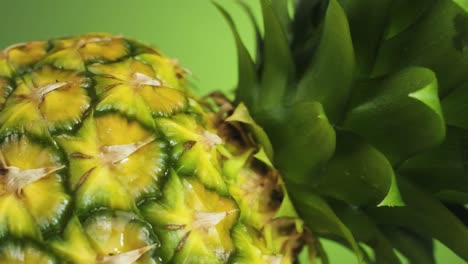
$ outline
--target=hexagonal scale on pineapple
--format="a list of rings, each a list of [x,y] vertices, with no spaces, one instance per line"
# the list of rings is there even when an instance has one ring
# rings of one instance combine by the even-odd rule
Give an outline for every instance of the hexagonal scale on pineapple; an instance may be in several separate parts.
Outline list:
[[[47,241],[53,251],[64,259],[73,263],[78,264],[86,264],[96,262],[97,254],[92,245],[78,218],[74,214],[72,216],[59,236],[53,237]]]
[[[129,117],[137,120],[149,127],[154,127],[152,116],[167,116],[185,109],[187,105],[187,97],[180,91],[164,87],[162,82],[155,74],[153,68],[146,64],[132,58],[120,62],[109,64],[94,64],[89,66],[88,69],[95,74],[96,86],[96,91],[99,102],[95,110],[102,112],[113,111],[117,111]]]
[[[9,66],[13,71],[18,72],[24,72],[42,59],[47,53],[48,43],[40,41],[16,44],[6,48],[3,52],[7,60]]]
[[[83,228],[89,238],[91,244],[97,253],[96,264],[118,264],[135,263],[139,264],[148,263],[155,263],[156,256],[153,257],[154,250],[159,246],[159,242],[148,223],[131,213],[119,211],[103,211],[92,214],[84,223]]]
[[[57,131],[70,130],[76,125],[81,122],[82,116],[89,107],[91,99],[89,97],[86,90],[90,84],[90,80],[80,73],[72,71],[65,71],[45,66],[25,75],[21,79],[17,79],[17,87],[6,101],[4,109],[0,114],[0,134],[7,135],[17,132],[23,133],[28,132],[40,137],[47,137],[49,131],[53,133]]]
[[[16,237],[20,237],[27,236],[41,238],[40,232],[45,233],[52,229],[57,227],[65,216],[68,207],[70,203],[70,198],[66,192],[63,183],[63,179],[57,172],[65,167],[60,163],[58,155],[53,149],[34,143],[24,136],[20,137],[10,137],[4,140],[0,146],[1,160],[1,178],[0,185],[1,189],[0,198],[0,236],[7,234]]]
[[[19,237],[26,237],[39,239],[41,238],[41,234],[36,225],[33,216],[29,213],[28,209],[25,204],[14,195],[4,195],[0,196],[0,237],[3,239],[10,236]]]
[[[56,264],[60,263],[56,257],[52,254],[41,247],[31,242],[21,241],[7,240],[0,243],[0,263],[17,264],[29,263],[48,264]]]
[[[66,135],[59,136],[57,140],[69,157],[70,163],[70,188],[76,191],[76,200],[79,216],[86,214],[87,210],[102,206],[115,209],[132,210],[140,200],[150,196],[154,197],[159,195],[161,177],[165,176],[167,155],[166,143],[159,138],[155,131],[148,130],[135,121],[130,121],[117,114],[107,114],[97,117],[91,115],[85,120],[82,126],[74,136]]]
[[[157,255],[153,254],[155,249],[159,248],[159,242],[152,230],[150,225],[135,215],[127,212],[117,211],[102,210],[93,213],[86,219],[83,226],[75,215],[71,218],[61,236],[52,238],[49,242],[53,250],[65,261],[78,264],[87,264],[91,263],[100,264],[159,263]]]
[[[142,213],[153,226],[161,242],[161,255],[164,261],[170,261],[174,263],[225,263],[234,249],[230,235],[231,229],[238,218],[238,210],[234,201],[215,192],[207,189],[197,180],[192,178],[180,178],[173,170],[164,188],[164,195],[161,200],[149,201],[141,206]]]
[[[155,72],[158,79],[164,80],[163,82],[163,86],[173,88],[184,90],[184,82],[183,78],[186,74],[183,68],[182,68],[173,60],[162,56],[158,54],[151,54],[148,53],[144,54],[140,54],[135,58],[151,65]]]
[[[169,141],[173,148],[172,157],[176,164],[175,168],[178,174],[188,176],[196,176],[204,184],[208,187],[216,190],[223,194],[227,193],[227,187],[220,172],[220,157],[218,153],[217,146],[223,143],[219,136],[197,123],[196,119],[192,116],[184,114],[179,114],[170,118],[157,118],[156,121],[158,127]],[[190,148],[187,147],[189,143]]]
[[[118,60],[126,56],[130,53],[130,46],[124,38],[116,36],[97,34],[99,35],[89,35],[84,41],[78,42],[79,51],[83,59],[87,63],[89,63],[97,61],[102,63],[103,62],[109,62]]]
[[[65,69],[70,69],[84,71],[86,66],[84,65],[94,62],[110,62],[115,61],[129,54],[130,48],[125,39],[119,37],[103,34],[89,34],[80,39],[72,38],[62,38],[51,41],[52,48],[49,54],[39,63],[44,64],[51,64],[57,67]]]

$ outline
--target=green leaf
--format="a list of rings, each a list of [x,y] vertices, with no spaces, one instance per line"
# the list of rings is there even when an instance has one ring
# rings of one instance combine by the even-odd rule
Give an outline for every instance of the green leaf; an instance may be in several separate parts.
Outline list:
[[[393,250],[393,246],[373,220],[358,208],[336,203],[333,208],[339,218],[351,231],[356,240],[360,242],[363,242],[371,247],[374,251],[376,257],[377,263],[399,264],[401,263],[397,256]]]
[[[308,227],[315,233],[326,236],[337,237],[344,239],[355,252],[359,262],[362,263],[362,254],[350,230],[344,225],[324,199],[301,186],[291,187],[296,191],[290,195],[300,215]]]
[[[257,66],[262,65],[263,57],[262,50],[263,52],[263,39],[262,32],[261,32],[259,24],[257,22],[256,17],[251,7],[244,1],[236,1],[239,5],[245,12],[254,28],[255,32],[256,42],[257,43],[256,48],[256,57],[254,58],[254,62],[255,62],[257,67],[256,70],[258,71],[260,67]]]
[[[446,206],[446,207],[466,225],[464,226],[468,226],[468,203],[458,204],[453,203],[449,203],[444,205]]]
[[[288,89],[292,84],[294,76],[294,66],[288,44],[286,36],[281,27],[281,25],[273,10],[269,0],[261,0],[262,11],[264,22],[264,50],[261,81],[261,86],[259,96],[261,99],[261,103],[255,106],[262,110],[275,108],[283,103]]]
[[[402,32],[408,28],[418,20],[423,15],[429,10],[435,1],[436,0],[414,0],[410,1],[402,0],[394,0],[390,9],[389,13],[390,17],[388,23],[385,36],[384,38],[388,40],[394,37]]]
[[[372,80],[360,83],[344,123],[345,127],[359,134],[367,139],[383,153],[394,166],[409,157],[440,144],[443,140],[445,135],[445,125],[437,92],[437,81],[433,72],[426,68],[412,67],[403,70],[384,78]]]
[[[468,81],[456,89],[452,90],[448,95],[443,98],[442,102],[442,106],[445,117],[446,123],[454,126],[468,130],[468,118],[466,118],[468,111]]]
[[[232,114],[224,121],[229,122],[239,122],[247,125],[252,131],[256,139],[259,143],[262,148],[269,159],[272,160],[273,158],[273,148],[267,134],[265,132],[261,126],[259,126],[251,116],[246,106],[241,102],[236,108]]]
[[[259,86],[258,82],[254,63],[247,49],[243,43],[231,17],[226,11],[226,10],[217,3],[213,2],[213,3],[224,17],[228,24],[233,34],[235,41],[237,50],[238,64],[238,83],[236,91],[236,102],[238,103],[243,102],[251,107],[255,105],[257,99]]]
[[[386,25],[388,22],[390,13],[389,10],[394,2],[393,0],[382,0],[378,1],[372,0],[339,0],[347,16],[350,28],[354,49],[356,56],[356,60],[358,75],[367,75],[373,68],[377,53],[384,35]]]
[[[386,159],[384,155],[363,140],[358,136],[346,131],[338,131],[337,136],[337,144],[335,153],[331,160],[325,165],[317,178],[315,187],[317,191],[323,194],[348,203],[356,205],[376,205],[383,200],[389,191],[394,175],[390,162]]]
[[[318,169],[320,165],[325,163],[333,154],[335,147],[335,133],[326,116],[320,103],[314,102],[301,102],[286,108],[279,108],[274,111],[270,111],[266,113],[259,113],[259,123],[263,126],[274,143],[275,154],[274,159],[276,167],[283,173],[286,182],[302,183],[300,184],[311,184],[311,172]]]
[[[443,144],[431,150],[410,159],[403,164],[398,172],[410,178],[414,182],[443,199],[447,199],[453,202],[457,201],[461,203],[468,202],[466,199],[468,196],[468,168],[467,164],[468,146],[468,133],[466,130],[449,126],[447,132],[447,136]]]
[[[274,168],[274,166],[271,161],[268,155],[263,147],[260,147],[260,148],[254,155],[255,158],[261,161],[269,167],[272,168]]]
[[[384,231],[385,236],[390,240],[394,247],[398,250],[413,264],[435,264],[434,251],[433,242],[431,238],[423,237],[417,234],[398,228],[385,228]]]
[[[439,94],[445,95],[460,84],[468,79],[466,72],[468,72],[468,52],[466,52],[468,47],[468,13],[457,4],[450,0],[435,1],[432,5],[424,0],[424,6],[429,6],[428,10],[410,26],[398,35],[386,41],[382,44],[374,71],[373,76],[381,76],[409,66],[419,66],[429,68],[435,72],[439,83]]]
[[[292,202],[289,194],[287,190],[285,185],[283,183],[282,188],[284,195],[283,200],[280,207],[276,213],[275,214],[274,218],[287,217],[297,218],[298,215],[294,206]]]
[[[445,190],[447,189],[443,190],[440,190],[440,191],[436,193],[437,198],[443,201],[448,202],[462,204],[468,204],[468,192],[464,191],[450,190]]]
[[[327,115],[334,124],[341,119],[344,108],[350,94],[354,73],[355,61],[352,42],[348,24],[345,14],[339,3],[335,0],[330,0],[326,14],[323,26],[321,39],[313,61],[308,67],[302,79],[299,83],[296,99],[300,101],[303,100],[312,100],[321,102]]]
[[[467,12],[468,12],[468,1],[466,0],[453,0],[453,2],[455,2],[457,4]]]
[[[415,186],[403,177],[399,177],[399,187],[406,204],[404,207],[381,207],[368,210],[369,215],[380,224],[384,225],[405,227],[424,236],[436,238],[450,248],[457,254],[468,262],[468,252],[465,245],[468,245],[468,230],[464,224],[456,217],[442,204],[431,196]]]
[[[400,193],[395,175],[393,175],[390,188],[386,196],[378,205],[379,206],[404,206],[405,204],[402,198]]]
[[[285,36],[287,36],[287,32],[289,32],[290,25],[291,23],[291,19],[289,13],[289,5],[290,1],[288,0],[271,0],[271,4],[280,23],[284,32]]]
[[[296,1],[294,18],[292,22],[291,33],[291,47],[296,68],[297,79],[301,79],[315,53],[320,40],[322,24],[328,5],[328,0],[299,0]]]

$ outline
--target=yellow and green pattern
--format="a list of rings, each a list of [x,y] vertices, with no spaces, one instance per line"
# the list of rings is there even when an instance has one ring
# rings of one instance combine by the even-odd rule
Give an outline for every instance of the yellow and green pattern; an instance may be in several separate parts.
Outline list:
[[[226,120],[228,113],[214,111],[215,106],[199,101],[185,86],[187,72],[173,60],[163,56],[155,49],[122,37],[102,34],[91,35],[15,45],[3,51],[0,58],[0,263],[105,263],[112,264],[137,263],[293,263],[304,244],[302,222],[294,213],[289,215],[277,214],[289,202],[281,178],[269,162],[256,157],[262,146],[252,140],[254,132],[245,124]],[[278,223],[287,223],[290,228],[281,227]]]

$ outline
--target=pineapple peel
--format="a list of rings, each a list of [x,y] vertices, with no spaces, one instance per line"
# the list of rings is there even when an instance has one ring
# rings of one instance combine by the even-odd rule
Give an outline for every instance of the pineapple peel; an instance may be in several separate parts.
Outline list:
[[[91,34],[78,37],[54,39],[47,42],[32,42],[14,46],[2,52],[0,65],[0,240],[13,242],[0,244],[0,263],[15,261],[58,263],[67,262],[80,264],[175,263],[257,263],[292,264],[304,243],[305,232],[296,233],[299,229],[282,234],[270,230],[269,239],[279,239],[278,243],[267,243],[262,230],[272,221],[284,218],[299,219],[294,210],[280,208],[285,196],[283,182],[271,162],[272,149],[265,133],[250,117],[246,108],[233,113],[229,102],[225,101],[219,112],[214,111],[202,100],[192,95],[184,79],[189,72],[153,48],[126,38],[104,34]],[[245,236],[252,232],[261,236],[247,247],[234,239],[232,231],[240,225],[246,226]],[[249,251],[258,251],[261,255],[248,255]],[[280,210],[283,215],[274,215]]]

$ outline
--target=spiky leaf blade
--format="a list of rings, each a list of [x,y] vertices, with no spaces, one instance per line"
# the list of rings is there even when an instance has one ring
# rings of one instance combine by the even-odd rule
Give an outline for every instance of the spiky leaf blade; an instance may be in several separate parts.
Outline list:
[[[409,66],[418,66],[430,68],[436,74],[439,84],[439,94],[445,95],[461,83],[467,80],[466,73],[468,70],[468,53],[466,52],[468,35],[468,13],[461,7],[452,0],[444,0],[440,1],[434,1],[434,5],[423,0],[419,6],[428,9],[405,30],[399,34],[383,42],[381,46],[373,76],[381,76]]]
[[[395,177],[393,169],[390,163],[383,154],[374,148],[360,137],[345,131],[338,131],[337,136],[337,147],[333,157],[321,170],[315,182],[315,189],[320,193],[351,204],[361,206],[377,205],[386,197],[390,190],[392,182]],[[398,189],[396,191],[396,195],[398,195]]]
[[[243,43],[239,34],[230,15],[223,7],[216,3],[214,3],[227,22],[233,34],[236,45],[238,62],[238,75],[239,77],[236,92],[236,99],[238,103],[243,102],[249,106],[253,106],[258,99],[258,92],[259,86],[254,63],[247,49]]]
[[[350,229],[357,241],[362,242],[370,246],[374,250],[375,258],[383,263],[394,264],[399,264],[401,263],[397,256],[393,250],[393,246],[385,234],[375,222],[359,208],[336,203],[333,208],[337,215],[349,229]]]
[[[450,248],[463,259],[468,261],[468,251],[465,250],[468,243],[468,230],[464,224],[455,216],[441,203],[430,195],[414,185],[403,177],[399,177],[399,186],[404,199],[406,203],[406,207],[382,207],[368,210],[369,214],[379,223],[383,225],[398,226],[408,228],[422,235],[435,238],[439,240]]]
[[[423,237],[417,234],[408,231],[403,229],[393,228],[386,228],[388,229],[383,229],[384,233],[388,238],[396,249],[402,253],[411,263],[418,264],[434,264],[435,262],[433,242],[431,238]]]
[[[301,216],[308,225],[315,232],[322,235],[336,238],[340,238],[347,242],[352,249],[356,254],[359,263],[362,263],[362,253],[357,243],[349,229],[346,226],[338,217],[326,201],[322,197],[311,192],[302,186],[295,186],[293,187],[296,191],[293,197],[293,201],[297,208]]]
[[[346,14],[349,22],[350,30],[353,42],[354,51],[356,56],[356,64],[357,74],[363,76],[367,75],[372,70],[379,47],[384,35],[387,22],[390,15],[389,10],[394,1],[390,0],[375,1],[371,0],[339,0]]]
[[[283,109],[279,109],[266,113],[263,120],[261,116],[259,120],[270,133],[269,135],[274,143],[275,157],[276,166],[285,174],[285,180],[288,182],[300,183],[310,185],[312,181],[310,173],[316,170],[332,156],[335,149],[335,133],[333,128],[329,122],[320,103],[314,102],[302,102]]]
[[[366,138],[385,154],[392,164],[396,165],[411,156],[435,146],[443,141],[445,134],[445,125],[438,96],[437,81],[433,72],[427,68],[412,67],[400,71],[385,78],[373,80],[360,84],[344,123],[346,127]]]
[[[332,123],[337,123],[341,119],[344,108],[350,94],[352,82],[354,78],[355,70],[355,61],[353,47],[347,19],[345,13],[339,3],[335,0],[330,0],[324,20],[323,31],[320,42],[313,60],[305,72],[304,76],[299,83],[296,96],[296,100],[313,100],[321,102],[327,115]]]
[[[443,144],[429,151],[410,159],[403,164],[399,171],[404,175],[436,196],[440,199],[450,202],[454,202],[462,204],[468,203],[468,169],[466,165],[466,161],[468,144],[468,133],[466,130],[449,126],[447,132],[447,137]],[[459,195],[454,195],[455,192]]]
[[[261,85],[259,96],[263,100],[259,103],[258,108],[263,109],[270,109],[275,108],[283,103],[294,77],[294,67],[292,58],[284,32],[278,19],[272,8],[271,3],[267,0],[261,0],[262,11],[264,22],[264,28],[265,32],[264,37],[264,51],[262,68]]]

